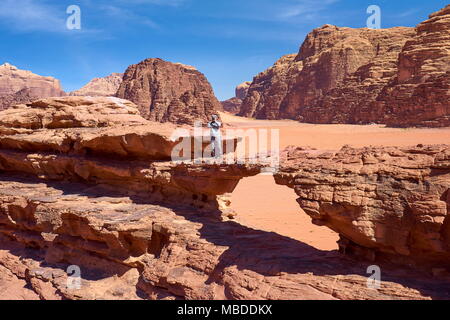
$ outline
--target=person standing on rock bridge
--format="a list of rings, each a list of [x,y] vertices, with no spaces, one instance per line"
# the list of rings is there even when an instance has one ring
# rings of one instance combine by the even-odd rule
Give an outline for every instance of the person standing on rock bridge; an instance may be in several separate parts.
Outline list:
[[[223,155],[222,148],[222,140],[221,131],[222,123],[217,119],[219,119],[217,115],[213,115],[211,120],[208,124],[208,128],[211,128],[210,132],[212,149],[212,154],[215,158],[219,158]]]

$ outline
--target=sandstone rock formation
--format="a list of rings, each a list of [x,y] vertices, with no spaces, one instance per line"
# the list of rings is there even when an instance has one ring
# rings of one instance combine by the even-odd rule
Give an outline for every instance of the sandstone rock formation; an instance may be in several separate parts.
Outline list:
[[[252,82],[244,82],[236,87],[235,92],[235,97],[229,99],[221,102],[224,111],[228,112],[232,114],[239,114],[242,103],[246,96],[251,83]]]
[[[360,262],[333,252],[322,252],[292,239],[272,233],[250,229],[231,221],[222,221],[219,216],[228,213],[229,201],[228,196],[241,178],[259,173],[261,166],[248,164],[180,163],[166,160],[174,141],[168,137],[174,125],[150,122],[142,119],[133,103],[116,98],[67,97],[41,100],[0,112],[0,273],[3,277],[0,285],[9,285],[8,296],[29,299],[413,299],[448,298],[449,283],[406,268],[402,270],[389,264],[383,264],[383,282],[379,291],[367,288],[367,262]],[[437,204],[433,214],[443,212],[436,198],[446,180],[448,156],[443,146],[407,153],[405,169],[386,173],[395,176],[390,182],[398,181],[397,192],[405,194],[415,182],[411,177],[427,179],[419,186],[413,214],[420,216],[426,200]],[[82,281],[79,288],[69,288],[67,268],[72,265],[80,267]],[[430,158],[434,159],[433,171],[426,176]],[[386,200],[386,207],[395,204],[395,197]],[[314,168],[313,164],[305,162],[304,170]],[[287,159],[283,174],[292,167]],[[374,162],[368,152],[366,162]],[[341,213],[341,220],[346,221],[347,214]],[[420,244],[427,249],[429,241]],[[338,230],[347,236],[346,230]]]
[[[6,63],[0,66],[0,110],[6,109],[14,104],[28,102],[38,98],[50,97],[54,96],[56,97],[65,95],[61,88],[59,80],[49,77],[45,77],[34,74],[31,71],[21,70],[16,67]]]
[[[234,97],[224,101],[221,101],[221,103],[223,110],[234,115],[238,114],[240,112],[240,108],[242,103],[242,100],[236,97]]]
[[[237,86],[235,90],[235,95],[237,99],[244,100],[246,97],[251,83],[250,81],[246,81]]]
[[[312,218],[314,223],[327,226],[341,235],[341,248],[349,253],[353,251],[361,253],[371,259],[387,257],[392,261],[422,264],[430,269],[443,267],[448,268],[450,260],[450,228],[450,146],[443,145],[429,146],[419,146],[410,148],[380,147],[357,149],[345,147],[338,152],[313,151],[294,147],[287,150],[280,171],[275,177],[277,183],[287,185],[296,191],[300,205]]]
[[[96,78],[92,80],[87,84],[80,89],[75,91],[70,92],[70,95],[75,96],[115,96],[122,82],[123,73],[112,73],[111,75],[104,77],[100,78]]]
[[[384,123],[397,126],[431,126],[435,127],[448,125],[450,93],[448,76],[450,42],[448,37],[450,25],[449,5],[442,10],[431,15],[429,20],[422,23],[416,28],[395,28],[378,30],[342,28],[326,25],[311,32],[306,38],[297,55],[289,55],[281,59],[271,68],[256,76],[241,107],[240,115],[268,119],[288,118],[311,123],[351,123],[355,124],[376,123]]]
[[[83,180],[92,183],[113,185],[117,188],[125,187],[127,191],[146,192],[159,201],[173,202],[176,198],[179,204],[187,204],[198,203],[200,207],[218,210],[229,201],[226,194],[232,191],[240,179],[246,175],[255,175],[260,171],[258,166],[237,165],[224,172],[220,165],[194,165],[182,164],[172,161],[172,152],[185,137],[172,137],[177,128],[173,125],[147,121],[140,116],[136,106],[131,102],[113,97],[63,97],[38,100],[26,105],[18,105],[0,113],[0,170],[19,171],[51,179]],[[237,140],[230,144],[224,140],[224,152],[235,151]],[[210,138],[206,137],[205,142],[200,142],[204,149],[208,147]],[[105,161],[105,157],[114,160]],[[195,143],[192,138],[191,145]]]
[[[173,63],[158,59],[146,59],[138,64],[130,66],[125,72],[122,83],[117,93],[118,97],[129,100],[137,104],[142,115],[147,119],[160,122],[170,122],[180,124],[192,124],[197,120],[205,122],[210,120],[211,115],[215,114],[219,110],[221,110],[221,106],[214,94],[212,88],[204,75],[192,67],[177,63]]]

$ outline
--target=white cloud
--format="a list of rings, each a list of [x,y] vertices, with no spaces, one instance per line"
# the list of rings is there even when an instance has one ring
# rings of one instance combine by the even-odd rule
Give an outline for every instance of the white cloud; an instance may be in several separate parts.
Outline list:
[[[66,31],[65,26],[65,10],[58,11],[54,8],[42,2],[39,3],[33,0],[2,0],[0,3],[0,18],[2,22],[12,29],[19,31],[37,31],[58,32],[62,32]]]
[[[323,0],[319,1],[315,0],[228,0],[221,3],[220,9],[216,10],[206,10],[198,14],[212,18],[227,19],[234,19],[265,22],[275,22],[300,24],[306,20],[311,21],[315,19],[333,4],[341,0]]]

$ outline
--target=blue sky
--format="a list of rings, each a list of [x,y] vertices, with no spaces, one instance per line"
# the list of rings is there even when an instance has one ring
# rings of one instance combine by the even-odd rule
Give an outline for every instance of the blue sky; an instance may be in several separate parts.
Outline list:
[[[0,0],[0,63],[6,62],[42,75],[48,75],[60,79],[65,90],[69,91],[77,89],[93,78],[105,76],[113,72],[123,72],[129,65],[151,57],[158,57],[170,61],[193,65],[206,75],[219,99],[224,100],[234,95],[234,87],[244,81],[251,80],[254,75],[270,66],[282,55],[297,52],[307,33],[313,29],[327,23],[339,26],[365,27],[367,18],[366,8],[374,3],[382,8],[382,28],[397,26],[414,26],[427,18],[429,14],[444,7],[449,1],[397,0],[253,0],[68,0]],[[67,15],[66,10],[69,5],[78,5],[81,9],[82,30],[66,30]]]

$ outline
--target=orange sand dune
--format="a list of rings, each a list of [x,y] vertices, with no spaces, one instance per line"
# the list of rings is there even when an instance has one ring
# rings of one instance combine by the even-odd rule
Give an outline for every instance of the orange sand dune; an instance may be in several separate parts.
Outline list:
[[[337,248],[337,234],[325,227],[319,227],[312,224],[310,218],[301,209],[297,203],[294,191],[284,186],[279,186],[274,183],[273,177],[265,175],[260,175],[255,177],[242,180],[237,187],[232,196],[233,207],[238,213],[237,221],[247,226],[263,230],[275,232],[301,241],[322,250],[332,250]],[[346,144],[358,147],[371,146],[405,146],[421,144],[448,144],[450,140],[450,128],[428,129],[407,129],[387,128],[382,125],[324,125],[304,124],[289,120],[256,120],[237,117],[222,112],[221,117],[224,122],[230,126],[240,128],[275,128],[280,130],[280,148],[282,149],[289,145],[309,146],[321,149],[339,149]]]

